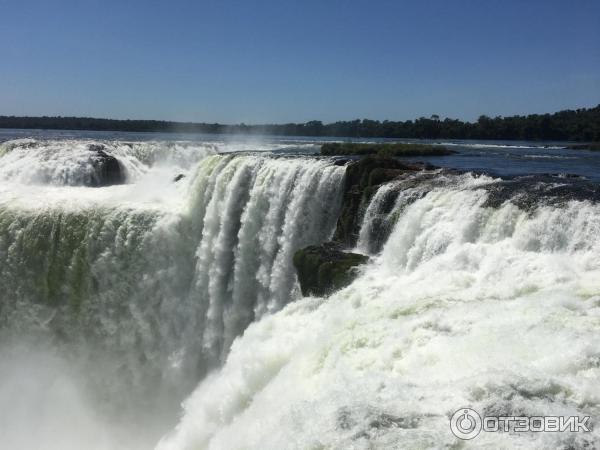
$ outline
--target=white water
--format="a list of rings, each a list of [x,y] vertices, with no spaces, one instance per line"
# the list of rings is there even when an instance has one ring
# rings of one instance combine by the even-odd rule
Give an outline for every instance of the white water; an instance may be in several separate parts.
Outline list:
[[[411,203],[422,197],[436,186],[445,186],[448,182],[448,177],[438,169],[431,171],[427,170],[419,172],[413,174],[383,185],[374,194],[364,211],[356,248],[357,252],[370,255],[378,253],[386,242],[403,210]]]
[[[212,144],[176,142],[165,143],[155,142],[132,143],[113,141],[100,142],[76,140],[50,140],[38,141],[31,139],[20,139],[0,144],[0,156],[2,160],[0,167],[0,181],[29,185],[82,186],[95,176],[93,163],[97,158],[96,154],[90,150],[90,146],[101,148],[106,154],[116,157],[124,169],[130,183],[136,182],[151,170],[157,171],[161,170],[176,174],[178,170],[186,169],[207,155],[217,153],[217,146]]]
[[[589,415],[596,418],[600,412],[600,206],[574,201],[561,208],[542,206],[529,214],[508,203],[497,209],[482,207],[488,193],[478,187],[494,180],[464,175],[404,207],[380,256],[367,266],[355,283],[327,299],[305,298],[250,326],[232,347],[224,367],[204,380],[184,404],[184,415],[178,426],[160,442],[158,449],[324,449],[461,448],[460,442],[449,431],[449,417],[459,408],[469,406],[482,414],[517,415]],[[483,433],[464,447],[489,448],[596,448],[600,443],[599,431],[588,433]]]
[[[82,188],[88,166],[87,140],[4,143],[0,159],[0,449],[147,449],[225,449],[321,449],[462,448],[449,429],[449,415],[465,405],[484,413],[523,415],[590,415],[594,420],[600,412],[600,206],[583,201],[522,211],[509,202],[497,209],[482,207],[488,195],[483,188],[496,180],[468,175],[422,174],[378,191],[367,208],[357,248],[374,256],[353,284],[328,298],[299,298],[290,257],[297,248],[330,238],[338,211],[344,168],[310,158],[214,154],[240,148],[223,144],[103,143],[127,170],[128,184],[101,188]],[[464,448],[594,448],[600,446],[599,431],[590,433],[482,434]],[[386,212],[380,210],[393,189],[402,189]],[[373,235],[382,228],[391,234],[384,244]],[[185,402],[178,424],[179,402],[198,385]],[[178,173],[187,177],[174,184]]]
[[[345,170],[326,161],[253,155],[216,155],[211,145],[104,143],[106,152],[118,158],[127,171],[129,184],[99,188],[82,188],[89,166],[88,141],[44,141],[4,143],[0,164],[0,334],[3,344],[0,350],[0,447],[18,449],[43,448],[148,448],[174,421],[179,403],[209,368],[219,365],[233,341],[251,321],[279,310],[296,296],[297,285],[291,259],[296,249],[328,239],[334,230]],[[187,175],[175,184],[175,174]],[[37,432],[23,432],[33,426]]]

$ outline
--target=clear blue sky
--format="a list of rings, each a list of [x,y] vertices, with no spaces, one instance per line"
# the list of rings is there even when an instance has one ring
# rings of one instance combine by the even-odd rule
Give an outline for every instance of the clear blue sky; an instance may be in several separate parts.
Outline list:
[[[76,0],[0,0],[0,114],[23,115],[77,115],[120,118],[147,118],[235,123],[252,123],[365,118],[402,120],[435,114],[466,119],[475,119],[479,114],[504,115],[543,112],[600,104],[600,0],[516,0],[362,1],[346,0],[292,1]]]

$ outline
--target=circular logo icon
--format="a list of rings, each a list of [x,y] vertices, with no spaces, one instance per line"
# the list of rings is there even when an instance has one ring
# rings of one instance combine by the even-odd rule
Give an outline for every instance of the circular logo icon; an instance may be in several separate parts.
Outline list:
[[[454,413],[450,420],[450,428],[453,434],[457,437],[464,440],[469,440],[475,438],[480,432],[482,428],[482,420],[479,414],[471,408],[461,408]]]

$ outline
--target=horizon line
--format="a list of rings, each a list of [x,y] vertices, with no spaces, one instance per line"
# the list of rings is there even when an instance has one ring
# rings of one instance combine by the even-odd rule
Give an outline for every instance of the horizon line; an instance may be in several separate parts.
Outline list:
[[[443,116],[433,113],[428,117],[422,116],[411,119],[372,119],[365,117],[360,118],[358,117],[352,119],[328,121],[315,119],[305,121],[248,123],[244,122],[232,123],[227,123],[203,121],[161,119],[119,118],[70,115],[14,115],[0,114],[0,118],[25,119],[82,119],[111,121],[134,122],[158,122],[174,124],[197,125],[242,126],[254,127],[267,126],[276,126],[296,124],[320,123],[327,125],[342,122],[369,121],[378,122],[413,122],[417,120],[424,119],[431,120],[437,117],[436,120],[443,121],[448,119],[472,124],[477,123],[478,119],[474,120],[455,118],[447,116]],[[502,115],[495,115],[481,114],[477,117],[486,117],[491,119],[502,118],[523,117],[549,115],[556,114],[562,112],[588,110],[600,107],[600,102],[596,105],[556,110],[551,112],[542,112],[522,114]]]

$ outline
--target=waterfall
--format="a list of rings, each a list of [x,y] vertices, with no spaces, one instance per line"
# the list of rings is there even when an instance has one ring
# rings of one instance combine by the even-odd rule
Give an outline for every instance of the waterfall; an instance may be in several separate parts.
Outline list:
[[[19,139],[0,144],[0,181],[15,183],[63,186],[81,186],[93,184],[94,179],[98,174],[99,153],[116,158],[124,170],[128,183],[134,183],[151,169],[185,170],[208,154],[216,153],[217,147],[209,143],[171,142],[134,142],[104,141]]]
[[[162,149],[155,143],[100,143],[127,171],[127,184],[97,188],[83,187],[90,170],[88,141],[40,142],[30,141],[5,144],[0,161],[0,335],[6,345],[0,352],[8,356],[16,343],[30,342],[30,347],[47,348],[43,353],[54,355],[50,366],[61,366],[60,360],[86,376],[84,384],[109,415],[121,410],[172,410],[201,377],[224,360],[234,339],[253,321],[276,312],[299,296],[292,256],[296,249],[331,238],[339,211],[345,169],[326,160],[259,154],[218,154],[210,147],[178,144]],[[72,164],[63,172],[67,153],[75,156]],[[186,176],[174,183],[176,173]],[[0,405],[4,400],[0,381]]]
[[[173,450],[196,449],[369,448],[453,448],[457,441],[449,430],[449,419],[458,408],[471,407],[482,414],[600,416],[600,368],[600,188],[585,180],[550,175],[509,179],[438,169],[399,172],[398,178],[361,197],[357,251],[371,256],[351,284],[325,298],[301,297],[292,263],[295,250],[332,239],[342,204],[346,168],[326,159],[282,153],[243,151],[260,145],[201,142],[136,142],[73,140],[22,140],[0,143],[0,447],[103,450],[116,448]],[[476,445],[489,448],[594,448],[600,446],[600,430],[593,426],[590,433],[481,433]],[[102,178],[117,167],[124,178]]]
[[[369,202],[363,214],[357,245],[357,250],[366,254],[376,254],[380,252],[393,229],[395,223],[405,207],[423,196],[436,186],[447,183],[448,175],[439,170],[425,170],[407,175],[399,179],[381,186],[375,193]]]
[[[529,209],[520,208],[518,197],[490,207],[490,197],[502,180],[468,174],[435,174],[435,181],[417,193],[399,193],[393,204],[397,211],[388,237],[380,251],[351,285],[325,299],[307,297],[249,326],[242,337],[235,341],[222,369],[203,380],[184,404],[184,414],[179,424],[159,442],[158,449],[403,448],[453,447],[457,441],[449,430],[449,417],[465,405],[483,413],[513,415],[573,415],[598,417],[600,406],[597,387],[600,380],[598,327],[600,315],[600,205],[587,200],[539,201]],[[481,433],[476,444],[488,448],[585,448],[599,445],[600,432],[595,428],[589,433]],[[382,198],[394,187],[389,186],[373,197],[371,211],[377,211]],[[368,213],[363,228],[371,225]]]

